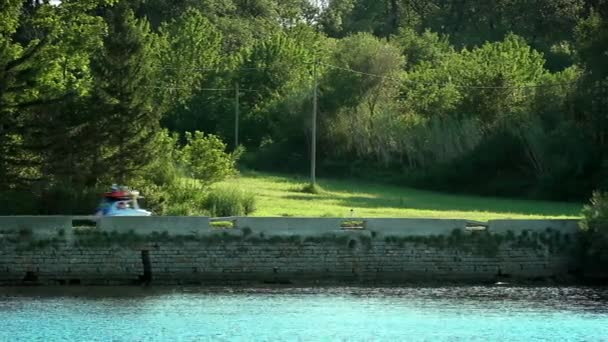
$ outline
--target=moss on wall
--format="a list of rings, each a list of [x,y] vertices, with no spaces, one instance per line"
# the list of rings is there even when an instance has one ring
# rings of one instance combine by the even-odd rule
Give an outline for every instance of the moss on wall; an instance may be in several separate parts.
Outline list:
[[[406,243],[413,243],[419,245],[425,245],[432,248],[443,249],[454,249],[489,257],[493,257],[497,255],[501,246],[505,244],[511,245],[512,247],[532,249],[538,251],[543,251],[546,249],[551,253],[559,251],[573,252],[576,246],[572,238],[569,234],[563,234],[548,227],[544,232],[540,233],[536,232],[523,231],[517,235],[513,232],[509,231],[505,234],[494,234],[486,230],[465,232],[459,229],[454,229],[450,235],[412,236],[385,236],[385,242],[390,243],[396,243],[402,246]]]
[[[132,247],[148,243],[173,243],[198,242],[206,244],[223,244],[235,242],[248,242],[254,244],[289,244],[300,246],[305,243],[328,244],[351,249],[360,246],[367,249],[372,249],[374,241],[378,241],[379,234],[371,231],[371,235],[328,233],[316,236],[282,235],[267,236],[263,233],[256,234],[249,228],[219,230],[213,234],[170,235],[166,232],[141,235],[131,231],[125,233],[102,231],[93,227],[74,229],[74,238],[72,243],[76,246],[91,247],[110,246],[114,245]],[[385,236],[383,242],[397,244],[402,247],[407,243],[411,243],[441,250],[456,250],[488,257],[495,257],[503,245],[507,244],[511,247],[530,249],[540,252],[548,251],[550,254],[559,251],[563,253],[575,253],[577,246],[574,237],[549,228],[541,233],[526,231],[516,234],[510,230],[505,234],[494,234],[486,230],[476,231],[464,231],[460,229],[455,229],[448,235],[414,236]],[[45,239],[34,239],[29,229],[9,232],[0,232],[3,240],[7,242],[17,244],[18,248],[31,250],[50,247],[57,248],[66,243],[65,232],[59,230],[56,237]]]

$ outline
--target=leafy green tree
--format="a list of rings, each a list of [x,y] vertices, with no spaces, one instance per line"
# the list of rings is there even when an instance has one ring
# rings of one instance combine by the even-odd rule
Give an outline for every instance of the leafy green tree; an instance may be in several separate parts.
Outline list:
[[[320,103],[321,111],[327,113],[330,117],[341,107],[355,107],[365,98],[372,99],[371,106],[378,102],[373,99],[387,93],[387,89],[394,89],[399,83],[405,61],[398,50],[387,42],[380,40],[369,34],[360,33],[343,39],[339,41],[329,62],[335,67],[326,67],[321,83],[322,98]],[[357,72],[352,72],[344,69],[349,69]]]
[[[301,108],[296,108],[296,112],[288,110],[280,103],[291,97],[306,97],[309,92],[311,63],[313,59],[313,51],[301,42],[283,33],[279,32],[257,42],[251,49],[244,52],[243,63],[239,65],[240,70],[236,80],[243,89],[250,89],[254,91],[245,92],[242,98],[243,114],[243,143],[249,147],[258,147],[264,137],[271,136],[280,141],[284,134],[282,130],[288,127],[292,116],[299,114]]]
[[[398,102],[399,91],[402,74],[402,68],[405,63],[397,48],[368,34],[358,34],[340,40],[328,64],[322,64],[324,71],[321,86],[320,110],[322,123],[321,130],[325,145],[336,147],[334,153],[327,151],[331,155],[336,156],[335,152],[342,151],[354,152],[358,156],[376,156],[386,163],[394,149],[395,129],[401,120]]]
[[[573,61],[559,61],[565,57],[556,56],[552,51],[553,46],[571,39],[572,31],[585,12],[585,0],[539,0],[534,2],[514,0],[500,0],[491,2],[480,0],[439,0],[426,18],[424,25],[438,32],[449,35],[452,43],[459,47],[467,47],[478,46],[486,42],[501,41],[511,32],[523,37],[535,48],[545,52],[553,63],[552,68],[563,68]]]
[[[429,12],[430,8],[434,7],[433,3],[429,1],[411,0],[331,0],[323,11],[320,16],[320,22],[324,30],[329,36],[341,38],[350,34],[364,32],[371,33],[379,37],[387,38],[397,33],[401,27],[418,28],[422,18]]]
[[[209,18],[214,18],[226,16],[233,14],[237,10],[233,0],[131,0],[127,2],[134,11],[136,16],[140,18],[147,18],[154,29],[158,28],[163,24],[171,21],[181,16],[189,9],[193,9],[205,14]]]
[[[608,49],[608,19],[595,11],[586,19],[580,22],[576,30],[575,35],[577,42],[577,48],[579,59],[593,77],[600,80],[608,77],[608,67],[605,62],[605,54]]]
[[[608,67],[606,63],[606,55],[608,51],[608,13],[606,18],[598,13],[592,13],[590,17],[580,23],[576,31],[578,57],[584,70],[578,93],[577,107],[578,113],[595,144],[604,151],[608,145],[608,120],[606,116],[608,101]]]
[[[460,112],[465,113],[472,113],[488,124],[499,123],[504,123],[503,118],[510,120],[517,120],[519,115],[524,115],[528,104],[524,86],[534,85],[537,81],[546,71],[543,66],[545,62],[541,54],[529,47],[523,39],[516,36],[509,36],[501,43],[485,44],[481,48],[472,50],[471,52],[465,51],[460,55],[462,59],[456,62],[455,73],[452,74],[452,80],[468,86],[477,86],[481,88],[463,88],[464,97]]]
[[[575,125],[576,115],[572,109],[572,105],[576,98],[577,84],[581,76],[581,68],[571,67],[563,71],[553,74],[547,73],[538,80],[538,86],[534,91],[533,101],[529,110],[534,114],[529,120],[521,125],[518,131],[532,174],[539,180],[550,186],[556,186],[561,182],[563,188],[567,187],[560,178],[567,173],[571,176],[584,177],[581,173],[592,158],[586,140]],[[563,143],[568,140],[568,144]]]
[[[194,92],[204,85],[206,76],[215,68],[219,66],[220,60],[222,35],[210,21],[197,10],[189,9],[181,16],[160,26],[160,42],[161,46],[159,60],[161,73],[158,78],[159,102],[166,102],[170,105],[182,104],[191,98]]]
[[[102,19],[89,13],[92,9],[111,3],[111,1],[68,1],[58,6],[43,4],[23,6],[23,1],[8,1],[1,6],[0,44],[2,48],[0,52],[0,150],[0,171],[3,187],[27,186],[32,182],[54,174],[46,161],[54,156],[51,150],[58,144],[64,147],[68,144],[59,127],[62,121],[59,109],[76,96],[81,96],[87,93],[91,84],[91,79],[88,67],[88,57],[95,46],[99,44],[104,25]]]
[[[501,42],[485,44],[481,47],[463,51],[444,60],[438,68],[437,74],[440,78],[440,84],[446,81],[453,84],[463,98],[454,110],[458,115],[467,116],[473,116],[481,120],[488,127],[513,123],[525,119],[529,102],[526,86],[534,85],[547,71],[543,68],[544,60],[541,54],[534,50],[520,37],[513,35],[509,35]]]
[[[397,35],[394,36],[392,40],[395,45],[402,49],[402,54],[407,58],[407,69],[409,70],[423,62],[427,62],[434,66],[438,65],[444,58],[454,53],[454,49],[450,44],[446,36],[441,36],[427,29],[421,34],[410,28],[402,28]]]

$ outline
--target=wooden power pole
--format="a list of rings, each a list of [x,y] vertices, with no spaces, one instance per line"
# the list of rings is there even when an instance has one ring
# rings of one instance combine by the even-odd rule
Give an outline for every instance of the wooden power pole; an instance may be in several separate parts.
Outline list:
[[[235,151],[238,148],[239,144],[239,110],[240,112],[239,103],[239,95],[240,97],[239,90],[239,86],[238,82],[236,83],[235,84],[235,132],[235,140],[234,147]]]
[[[313,186],[316,185],[316,124],[317,120],[318,98],[318,87],[317,64],[316,56],[315,58],[313,68],[314,87],[313,88],[313,100],[312,121],[311,144],[311,183]]]

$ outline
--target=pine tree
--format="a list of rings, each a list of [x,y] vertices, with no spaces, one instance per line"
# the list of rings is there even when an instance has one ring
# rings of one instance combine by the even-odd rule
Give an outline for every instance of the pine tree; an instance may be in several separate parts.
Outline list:
[[[151,33],[147,21],[136,19],[132,11],[125,5],[120,4],[108,10],[105,16],[108,27],[108,34],[105,38],[102,51],[92,62],[92,70],[96,80],[92,103],[91,119],[89,123],[97,129],[96,134],[99,140],[98,148],[94,156],[94,166],[99,175],[123,182],[136,171],[150,162],[153,158],[154,152],[152,143],[159,130],[159,121],[163,110],[155,106],[152,94],[155,90],[156,60],[154,48],[156,37]]]

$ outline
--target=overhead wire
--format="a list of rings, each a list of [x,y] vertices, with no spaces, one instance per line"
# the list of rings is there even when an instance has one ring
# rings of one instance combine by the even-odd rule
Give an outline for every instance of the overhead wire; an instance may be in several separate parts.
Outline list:
[[[576,84],[578,81],[565,82],[561,82],[549,84],[521,85],[493,86],[460,85],[453,82],[441,84],[430,82],[418,82],[414,80],[402,79],[381,75],[361,71],[350,68],[337,66],[331,64],[318,62],[318,64],[331,68],[344,71],[367,76],[384,79],[400,83],[400,84],[407,83],[424,84],[426,85],[453,86],[457,88],[472,89],[510,89],[541,88],[558,87],[566,85]]]
[[[172,67],[162,66],[158,69],[167,70],[171,70],[192,71],[223,71],[242,70],[246,71],[253,70],[262,70],[269,69],[269,67],[248,67],[232,69],[231,70],[219,68],[192,68]]]
[[[189,88],[185,87],[163,86],[143,86],[143,88],[154,89],[176,90],[186,90],[207,91],[233,91],[236,89],[234,88],[195,88],[197,87]],[[239,88],[239,92],[259,92],[259,90],[246,88]]]
[[[503,89],[507,90],[514,89],[524,89],[547,88],[560,87],[574,84],[578,81],[550,83],[552,84],[509,85],[499,86],[467,85],[461,84],[454,82],[446,82],[442,83],[432,82],[424,82],[403,78],[399,78],[362,71],[346,67],[339,66],[318,61],[306,64],[318,63],[316,64],[329,68],[352,73],[364,76],[377,78],[401,84],[408,83],[407,84],[447,87],[453,87],[461,89],[484,89],[493,90]],[[231,71],[218,68],[185,68],[164,66],[160,69],[167,70],[196,71]],[[168,86],[149,86],[145,88],[157,89],[178,90],[190,90],[190,88]],[[234,91],[234,88],[200,88],[195,91]],[[262,70],[270,69],[266,67],[251,67],[237,68],[232,70],[239,71]],[[259,92],[259,90],[242,88],[238,91],[245,92]]]

